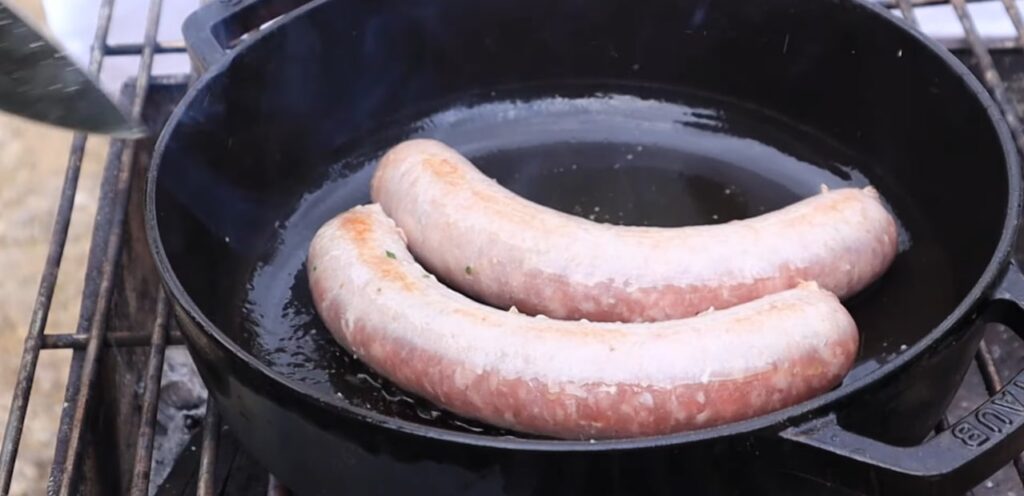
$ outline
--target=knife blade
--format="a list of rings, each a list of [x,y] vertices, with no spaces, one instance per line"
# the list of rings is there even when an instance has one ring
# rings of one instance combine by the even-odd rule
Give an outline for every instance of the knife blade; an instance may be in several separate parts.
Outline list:
[[[138,137],[146,133],[146,129],[131,119],[99,86],[95,80],[70,59],[56,43],[50,40],[8,5],[0,2],[0,110],[61,127],[128,138]]]

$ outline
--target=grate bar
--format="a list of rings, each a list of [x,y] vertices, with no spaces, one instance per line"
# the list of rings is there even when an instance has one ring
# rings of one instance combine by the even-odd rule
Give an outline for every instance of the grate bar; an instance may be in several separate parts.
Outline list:
[[[29,397],[32,387],[43,337],[53,297],[69,229],[87,137],[86,133],[74,133],[67,167],[55,218],[45,263],[26,336],[0,454],[0,495],[9,493],[26,415]],[[97,27],[90,53],[88,70],[91,75],[98,75],[103,61],[103,47],[109,32],[112,16],[113,0],[103,0],[99,7]]]
[[[156,425],[157,407],[165,353],[167,343],[168,299],[164,292],[160,290],[157,301],[156,320],[153,329],[150,352],[144,384],[145,384],[138,437],[130,491],[132,496],[141,496],[148,495],[152,463],[154,430]]]
[[[895,0],[895,2],[898,6],[903,17],[910,25],[917,27],[918,23],[914,9],[912,5],[911,0]]]
[[[1024,18],[1022,18],[1021,14],[1014,0],[1001,0],[1017,34],[1017,41],[1020,46],[1024,47]]]
[[[948,0],[875,0],[875,3],[884,8],[890,9],[899,8],[902,14],[906,13],[904,9],[912,9],[926,6],[948,4]],[[969,4],[971,2],[983,1],[985,0],[968,0]],[[903,4],[907,5],[905,8]]]
[[[1001,37],[986,39],[983,43],[990,53],[994,52],[1017,51],[1021,49],[1020,42],[1017,37]],[[947,50],[969,50],[971,46],[967,39],[951,38],[949,39],[937,39]]]
[[[967,42],[978,63],[983,80],[999,106],[1010,128],[1019,151],[1024,153],[1024,135],[1017,112],[1017,107],[1013,97],[1007,93],[1005,84],[998,72],[992,57],[978,32],[971,16],[966,7],[966,0],[950,0],[956,14],[962,24]]]
[[[75,398],[67,446],[63,457],[63,467],[57,481],[51,478],[51,493],[56,483],[59,495],[70,495],[73,490],[81,445],[83,428],[90,409],[103,337],[106,329],[106,315],[110,303],[114,273],[120,251],[129,190],[132,178],[131,158],[134,154],[136,141],[129,141],[124,148],[118,173],[112,221],[103,260],[101,279],[95,309],[90,326],[89,337],[81,367],[80,381]],[[163,0],[151,0],[147,17],[144,49],[139,66],[131,115],[134,121],[141,121],[150,79],[158,24]]]
[[[141,55],[145,47],[143,43],[119,43],[106,45],[105,53],[109,56]],[[175,41],[164,42],[158,41],[153,49],[156,54],[179,53],[187,53],[186,45],[183,40],[177,40]]]
[[[951,0],[875,0],[879,5],[886,8],[894,8],[898,7],[903,8],[899,4],[906,2],[911,8],[923,7],[935,5],[942,5],[949,4]],[[993,0],[966,0],[967,3],[982,3],[991,1]]]
[[[79,317],[75,332],[86,336],[91,326],[91,319],[98,300],[97,296],[103,255],[110,230],[113,210],[116,203],[116,179],[122,163],[121,156],[125,143],[120,140],[112,140],[107,153],[100,193],[100,204],[95,217],[93,232],[89,250],[89,257],[83,281],[83,293],[80,302]],[[56,486],[62,478],[64,462],[67,456],[67,447],[73,410],[70,406],[76,401],[75,392],[79,390],[81,383],[81,373],[84,355],[84,351],[75,350],[72,354],[67,383],[65,387],[64,408],[62,408],[48,484],[49,494],[53,494]],[[130,103],[130,97],[120,99],[122,104]]]
[[[207,400],[206,413],[203,423],[203,433],[196,496],[214,496],[215,492],[214,470],[218,451],[220,424],[219,412],[212,397]]]
[[[89,336],[85,334],[77,334],[66,333],[62,334],[43,334],[42,349],[69,349],[82,350],[87,347]],[[134,347],[149,346],[151,342],[151,334],[133,332],[107,332],[104,337],[104,344],[113,347]],[[167,345],[184,345],[184,339],[182,335],[176,332],[168,332]]]
[[[982,378],[989,395],[996,394],[1003,386],[1003,382],[999,374],[989,347],[984,339],[980,342],[978,351],[975,356],[975,360],[980,370]]]

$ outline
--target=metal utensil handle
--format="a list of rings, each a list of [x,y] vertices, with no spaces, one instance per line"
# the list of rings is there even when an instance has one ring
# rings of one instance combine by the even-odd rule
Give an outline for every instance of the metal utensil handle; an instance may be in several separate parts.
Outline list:
[[[969,414],[955,422],[950,427],[919,445],[908,447],[892,446],[849,431],[839,425],[835,413],[780,432],[783,438],[817,449],[828,455],[833,455],[868,466],[879,475],[877,483],[885,487],[886,492],[904,487],[928,487],[928,494],[962,494],[989,476],[991,468],[1005,465],[1024,448],[1024,370],[1006,382],[1002,389]],[[1016,263],[1011,263],[981,317],[982,322],[999,323],[1007,326],[1024,339],[1024,275]]]
[[[188,50],[196,70],[200,73],[204,72],[212,65],[223,58],[232,44],[244,35],[259,28],[264,24],[308,4],[314,0],[213,0],[195,11],[186,18],[182,29]]]

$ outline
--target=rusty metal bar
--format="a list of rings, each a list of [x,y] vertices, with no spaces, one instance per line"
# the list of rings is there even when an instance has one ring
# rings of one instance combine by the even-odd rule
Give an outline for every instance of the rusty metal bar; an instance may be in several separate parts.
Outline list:
[[[119,172],[124,165],[122,154],[126,142],[119,140],[112,140],[107,153],[100,192],[100,203],[97,210],[89,250],[89,256],[83,279],[83,291],[81,299],[78,321],[74,333],[87,335],[91,326],[91,319],[97,305],[105,247],[109,237],[114,211],[118,203],[116,185]],[[85,352],[84,345],[82,350],[75,350],[72,354],[58,429],[56,436],[53,459],[48,480],[48,490],[51,495],[64,476],[63,469],[67,454],[74,404],[81,385],[81,374]],[[118,99],[121,105],[130,105],[131,100],[130,92]]]
[[[84,334],[61,333],[63,334],[44,334],[42,344],[42,349],[68,349],[83,350],[87,347],[89,336]],[[152,335],[138,332],[107,332],[103,340],[104,344],[113,347],[135,347],[150,346]],[[184,344],[184,339],[182,335],[176,332],[167,332],[167,344],[171,346]]]
[[[68,495],[72,494],[81,445],[83,427],[89,414],[103,339],[106,329],[106,313],[109,308],[113,279],[120,252],[128,195],[132,178],[131,158],[135,150],[135,141],[129,141],[124,148],[117,180],[111,226],[102,266],[102,271],[96,306],[90,326],[89,339],[81,367],[80,382],[75,398],[69,436],[59,480],[49,480],[51,494],[56,484],[58,495]],[[133,120],[141,122],[145,99],[147,95],[155,49],[156,37],[163,0],[151,0],[147,19],[143,53],[140,61],[131,113]]]
[[[150,352],[144,384],[144,389],[138,438],[132,475],[130,492],[131,496],[143,496],[148,495],[152,461],[154,431],[156,423],[157,409],[162,372],[167,341],[168,301],[165,293],[161,290],[158,295],[156,320],[153,329]]]
[[[980,343],[978,351],[975,356],[975,360],[980,372],[987,391],[990,395],[994,394],[1003,387],[1003,382],[999,374],[988,346],[984,338]]]
[[[7,494],[10,489],[25,419],[39,354],[67,238],[87,137],[85,133],[74,133],[65,176],[50,239],[47,256],[36,297],[19,367],[0,455],[0,494]],[[103,0],[98,13],[97,28],[91,48],[88,70],[90,74],[99,75],[104,55],[103,48],[111,25],[113,0]]]
[[[196,496],[215,496],[215,471],[219,440],[220,426],[220,419],[215,403],[212,398],[207,399],[206,413],[203,424],[203,433]]]
[[[1024,153],[1024,135],[1014,99],[1006,90],[1006,86],[998,72],[992,57],[978,32],[971,16],[966,7],[966,0],[951,0],[954,10],[964,29],[965,36],[969,46],[978,63],[981,70],[982,79],[999,106],[1010,129],[1019,151]]]

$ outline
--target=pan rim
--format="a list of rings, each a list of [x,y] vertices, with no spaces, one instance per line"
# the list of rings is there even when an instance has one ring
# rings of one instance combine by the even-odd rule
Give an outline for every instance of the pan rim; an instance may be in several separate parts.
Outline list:
[[[164,286],[180,309],[188,314],[197,327],[233,357],[279,388],[300,398],[311,406],[404,434],[440,441],[479,447],[523,451],[558,452],[600,452],[645,449],[685,444],[761,431],[778,430],[821,415],[846,399],[856,395],[915,361],[927,350],[972,318],[974,311],[991,292],[1011,260],[1020,221],[1022,198],[1021,174],[1018,154],[1009,128],[1000,109],[983,85],[963,63],[937,42],[870,0],[843,0],[849,5],[860,9],[908,35],[953,71],[985,111],[1002,148],[1007,176],[1007,205],[1001,234],[993,255],[978,279],[965,296],[943,320],[897,357],[852,382],[800,403],[752,418],[697,430],[655,436],[599,440],[526,439],[490,436],[425,425],[392,417],[348,403],[334,395],[316,392],[299,382],[282,376],[238,345],[208,319],[180,284],[166,255],[159,231],[156,207],[156,185],[166,148],[183,116],[204,87],[229,70],[233,60],[269,34],[288,25],[291,20],[317,8],[331,0],[316,0],[285,15],[278,22],[241,43],[194,82],[173,112],[158,139],[147,175],[144,211],[147,242]]]

